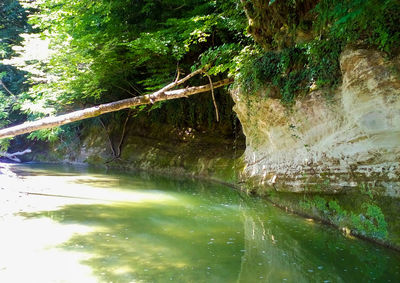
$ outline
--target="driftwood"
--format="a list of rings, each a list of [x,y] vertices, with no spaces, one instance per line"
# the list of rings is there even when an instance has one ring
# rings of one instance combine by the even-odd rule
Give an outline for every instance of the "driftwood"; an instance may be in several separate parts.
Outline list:
[[[17,157],[15,156],[20,156],[31,152],[31,149],[26,149],[26,150],[19,152],[12,153],[0,152],[0,157],[4,157],[9,159],[15,162],[21,163],[20,162],[22,161]]]
[[[204,73],[204,69],[200,69],[179,80],[174,81],[163,88],[151,94],[125,99],[92,107],[62,115],[51,117],[47,117],[36,121],[26,122],[20,125],[2,129],[0,131],[0,139],[11,137],[35,131],[59,126],[81,120],[98,116],[107,113],[117,111],[135,106],[147,104],[152,104],[159,101],[175,99],[189,96],[195,94],[209,91],[213,89],[227,85],[233,82],[233,79],[226,79],[210,84],[201,86],[191,87],[175,90],[169,90],[181,84],[198,74]]]

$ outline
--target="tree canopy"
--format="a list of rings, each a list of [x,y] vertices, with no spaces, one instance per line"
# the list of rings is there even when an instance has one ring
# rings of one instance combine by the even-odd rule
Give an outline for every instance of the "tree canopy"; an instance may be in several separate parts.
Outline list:
[[[382,50],[390,56],[398,53],[400,12],[400,3],[395,0],[347,0],[343,1],[313,0],[272,0],[268,1],[248,0],[169,0],[165,1],[153,0],[136,1],[124,0],[42,0],[33,1],[7,0],[0,3],[0,56],[4,59],[14,58],[15,52],[12,47],[21,44],[24,34],[36,34],[50,41],[51,54],[47,60],[25,60],[25,63],[41,71],[33,74],[6,64],[0,64],[0,128],[7,126],[110,102],[147,94],[163,87],[178,75],[185,75],[196,69],[207,67],[207,72],[195,81],[195,85],[208,84],[210,78],[217,81],[227,77],[235,78],[235,86],[250,95],[262,87],[271,87],[277,90],[270,93],[287,105],[291,104],[298,95],[305,95],[314,87],[335,87],[340,81],[338,58],[345,45],[351,43],[363,44]],[[152,119],[165,119],[192,126],[216,119],[210,96],[178,102],[162,102],[134,108],[137,113],[153,111]],[[31,138],[53,139],[68,129],[57,128],[31,134]],[[217,102],[230,110],[223,111],[222,120],[232,119],[231,102],[222,96],[216,96]]]
[[[19,109],[31,120],[95,105],[145,94],[160,88],[175,78],[178,74],[184,75],[197,68],[208,65],[208,75],[220,78],[225,77],[231,60],[250,39],[245,33],[246,21],[239,3],[233,0],[225,1],[178,0],[173,1],[87,0],[80,1],[58,0],[45,0],[26,4],[30,7],[29,23],[44,37],[50,38],[52,54],[49,61],[39,67],[44,70],[45,77],[39,83],[31,81],[32,87],[17,97]],[[31,138],[50,138],[59,132],[59,128],[32,134]],[[198,79],[197,83],[203,84],[209,81],[205,74],[203,79]],[[161,102],[146,108],[156,109],[163,107]],[[19,2],[10,0],[10,5]]]

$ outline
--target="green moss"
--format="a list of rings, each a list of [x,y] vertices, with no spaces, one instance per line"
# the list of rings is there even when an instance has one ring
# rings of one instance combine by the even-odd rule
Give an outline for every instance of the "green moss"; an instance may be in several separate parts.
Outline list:
[[[104,165],[105,160],[99,156],[97,155],[92,155],[88,157],[85,161],[87,163],[91,165],[97,166],[102,165]]]
[[[243,56],[240,61],[240,72],[236,78],[236,83],[244,93],[250,94],[254,94],[265,88],[273,88],[277,90],[271,95],[267,93],[270,97],[281,99],[282,103],[288,105],[292,104],[296,97],[303,96],[309,92],[311,87],[315,89],[317,87],[336,87],[341,80],[341,76],[339,62],[339,57],[342,50],[342,43],[334,41],[318,39],[310,42],[298,45],[278,51],[263,51],[259,50]]]
[[[363,204],[364,212],[358,215],[351,213],[351,223],[356,232],[362,235],[380,239],[385,239],[388,235],[387,227],[387,223],[380,207],[376,205],[372,204],[367,204]]]
[[[360,202],[352,202],[352,206],[347,206],[343,199],[359,199],[360,195],[348,195],[342,199],[337,196],[309,195],[295,196],[295,194],[284,194],[281,193],[270,196],[273,201],[277,203],[293,209],[300,212],[331,223],[340,228],[351,231],[354,235],[361,235],[369,238],[388,241],[400,246],[398,241],[399,233],[395,228],[398,224],[393,217],[389,218],[390,222],[388,223],[384,213],[379,202],[373,202],[368,198],[360,197],[364,200]]]

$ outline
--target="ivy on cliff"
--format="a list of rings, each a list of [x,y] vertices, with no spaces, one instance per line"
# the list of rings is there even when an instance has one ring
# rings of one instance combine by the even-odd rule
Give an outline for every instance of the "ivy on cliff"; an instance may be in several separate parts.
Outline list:
[[[356,43],[364,43],[391,54],[398,51],[400,39],[400,2],[395,0],[321,0],[315,8],[316,17],[315,26],[317,31],[327,37],[333,38],[346,44]]]
[[[307,94],[311,90],[323,87],[335,88],[341,80],[339,57],[344,47],[349,44],[355,44],[370,48],[376,48],[392,56],[399,52],[400,32],[400,3],[395,0],[326,0],[268,1],[270,3],[254,0],[245,2],[245,10],[250,22],[249,30],[261,48],[253,47],[237,58],[239,72],[237,72],[236,83],[245,93],[254,93],[263,88],[273,88],[267,95],[280,99],[286,104],[291,104],[296,97]]]

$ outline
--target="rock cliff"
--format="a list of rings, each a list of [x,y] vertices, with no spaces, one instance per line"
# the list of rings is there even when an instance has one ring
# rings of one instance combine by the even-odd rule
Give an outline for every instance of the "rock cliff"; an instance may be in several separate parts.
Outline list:
[[[234,108],[241,122],[246,139],[246,149],[244,155],[246,166],[242,174],[242,179],[263,190],[289,191],[293,192],[306,191],[322,191],[331,193],[362,188],[368,188],[382,195],[400,197],[400,56],[390,60],[378,51],[347,47],[340,56],[340,64],[342,75],[342,85],[334,91],[316,90],[306,97],[299,99],[291,109],[285,107],[276,99],[267,97],[268,90],[261,91],[256,95],[251,96],[233,90],[232,96],[236,104]]]

